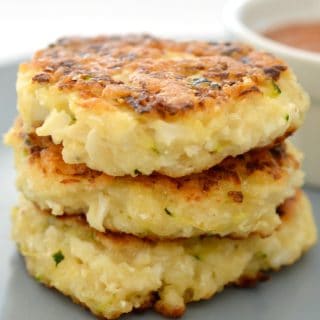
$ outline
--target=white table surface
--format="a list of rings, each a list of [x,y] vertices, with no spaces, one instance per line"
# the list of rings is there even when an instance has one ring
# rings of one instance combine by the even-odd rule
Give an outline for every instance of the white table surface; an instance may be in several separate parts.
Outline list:
[[[208,38],[220,37],[223,32],[223,27],[221,21],[221,12],[225,1],[213,0],[157,0],[66,0],[57,0],[53,1],[39,0],[0,0],[0,64],[25,56],[65,35],[90,35],[108,33],[134,33],[145,32],[167,37]]]

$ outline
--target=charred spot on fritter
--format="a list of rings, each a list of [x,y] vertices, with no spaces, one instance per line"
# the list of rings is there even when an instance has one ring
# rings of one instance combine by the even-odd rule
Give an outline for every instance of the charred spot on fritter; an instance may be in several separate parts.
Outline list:
[[[257,86],[254,86],[250,87],[240,92],[239,95],[240,96],[242,97],[246,95],[254,92],[258,93],[262,93],[261,92]]]
[[[42,171],[46,174],[50,172],[62,174],[67,177],[60,182],[65,184],[77,181],[77,177],[81,178],[84,177],[88,179],[89,181],[93,179],[102,175],[102,173],[95,170],[90,169],[84,164],[68,164],[63,161],[62,156],[62,145],[55,145],[50,137],[38,137],[35,133],[31,133],[27,135],[26,134],[24,140],[24,144],[28,152],[30,162],[35,163],[35,161]]]
[[[302,190],[297,190],[295,195],[290,198],[286,199],[282,204],[277,207],[276,211],[279,216],[280,216],[282,221],[285,221],[286,219],[290,219],[290,216],[293,211],[294,207],[299,200],[300,200],[302,192],[300,191]]]
[[[31,79],[35,82],[37,82],[42,84],[45,83],[49,83],[50,81],[51,77],[48,73],[42,72],[44,73],[40,73],[36,75]],[[45,70],[47,68],[46,66]]]
[[[283,205],[281,205],[277,207],[276,211],[279,216],[282,217],[286,214],[285,206]]]
[[[257,149],[255,152],[250,153],[250,159],[246,162],[246,167],[248,174],[252,174],[256,171],[264,171],[273,176],[274,179],[280,179],[282,176],[282,172],[281,167],[284,161],[289,160],[284,145],[276,145],[270,149],[268,148]]]
[[[260,282],[264,282],[270,280],[270,275],[264,272],[260,271],[255,275],[250,277],[248,276],[244,276],[239,279],[236,283],[236,285],[242,288],[252,288],[256,287],[259,283]]]
[[[244,199],[243,193],[240,191],[230,191],[229,190],[228,195],[232,200],[233,201],[237,203],[242,203],[243,201],[243,197]]]
[[[278,80],[282,72],[286,71],[287,69],[287,67],[283,65],[277,65],[273,66],[267,67],[263,69],[265,74],[269,76],[274,80]]]

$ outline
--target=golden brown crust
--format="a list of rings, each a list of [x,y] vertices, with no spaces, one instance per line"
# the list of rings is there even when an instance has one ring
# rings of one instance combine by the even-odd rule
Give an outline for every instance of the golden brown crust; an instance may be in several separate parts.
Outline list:
[[[110,182],[114,180],[122,181],[126,183],[137,183],[151,187],[158,185],[164,186],[169,193],[170,190],[184,194],[187,199],[194,201],[200,200],[208,195],[210,191],[220,189],[220,182],[228,182],[235,189],[229,191],[228,195],[230,199],[237,203],[242,203],[243,199],[243,195],[239,189],[241,189],[241,177],[247,177],[258,172],[265,174],[274,180],[281,180],[287,173],[284,167],[289,166],[298,169],[300,165],[297,159],[291,154],[287,152],[285,143],[266,148],[255,149],[236,157],[228,157],[220,164],[201,173],[178,178],[173,178],[158,174],[153,174],[149,176],[145,176],[138,173],[136,177],[125,176],[123,177],[113,177],[91,169],[83,164],[67,164],[63,161],[61,152],[63,146],[53,144],[49,137],[39,137],[34,134],[27,135],[20,132],[21,138],[24,139],[25,152],[29,154],[29,160],[32,165],[36,165],[44,174],[49,175],[56,174],[60,176],[60,183],[65,184],[69,184],[76,183],[83,179],[93,184],[101,181]]]
[[[227,42],[223,43],[194,41],[184,42],[177,42],[155,38],[147,35],[137,36],[131,36],[118,37],[70,38],[61,39],[47,48],[36,53],[32,60],[21,65],[20,72],[30,70],[34,73],[32,82],[42,85],[54,86],[63,91],[77,91],[82,97],[105,98],[112,99],[112,107],[133,109],[138,113],[153,114],[163,116],[174,115],[193,110],[197,110],[217,106],[231,99],[238,99],[244,96],[261,93],[259,86],[269,81],[278,79],[287,68],[284,62],[269,54],[255,51],[250,47],[242,44]],[[90,104],[84,104],[83,107],[90,107]]]
[[[260,282],[264,282],[270,280],[270,275],[265,272],[260,271],[256,274],[251,276],[243,276],[234,284],[237,286],[243,288],[252,288],[256,287],[259,283]]]
[[[162,301],[157,301],[154,305],[154,309],[159,313],[166,317],[177,318],[181,317],[185,312],[185,306],[180,306],[173,309],[172,308],[168,308]]]

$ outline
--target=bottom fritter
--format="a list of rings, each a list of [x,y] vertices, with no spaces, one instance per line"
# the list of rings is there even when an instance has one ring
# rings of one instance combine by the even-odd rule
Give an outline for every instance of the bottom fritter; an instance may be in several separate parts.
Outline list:
[[[310,248],[316,242],[316,231],[309,202],[302,192],[298,192],[295,197],[285,202],[278,210],[282,220],[281,226],[272,236],[263,239],[255,236],[242,240],[234,240],[225,238],[209,237],[169,241],[154,241],[139,239],[134,237],[100,233],[88,227],[79,217],[55,217],[37,208],[30,202],[22,200],[19,207],[13,211],[13,236],[21,252],[25,257],[28,270],[37,280],[60,291],[74,300],[88,307],[94,314],[111,319],[116,318],[135,309],[154,306],[157,311],[168,316],[179,316],[183,314],[187,302],[207,299],[231,282],[242,285],[259,279],[262,271],[274,269],[278,269],[282,266],[291,264],[299,258],[303,252]]]

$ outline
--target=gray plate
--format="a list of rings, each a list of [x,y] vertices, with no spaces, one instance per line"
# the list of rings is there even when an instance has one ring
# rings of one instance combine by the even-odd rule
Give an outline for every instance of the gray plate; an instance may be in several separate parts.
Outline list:
[[[264,283],[253,289],[241,289],[229,288],[210,301],[195,303],[189,306],[184,319],[198,319],[249,320],[320,320],[320,250],[318,245],[293,266],[273,275],[271,281]],[[14,175],[12,153],[0,145],[0,154],[1,168],[0,172],[2,193],[0,204],[2,217],[0,227],[0,320],[70,320],[95,319],[89,313],[55,291],[45,288],[30,278],[25,271],[23,260],[17,253],[13,244],[9,239],[9,213],[17,198],[17,194],[14,188]],[[0,132],[4,133],[10,125],[15,115],[15,79],[17,64],[12,64],[0,68],[0,100],[1,104],[0,123]],[[318,224],[320,226],[320,192],[315,189],[305,188],[312,200]],[[161,319],[163,318],[151,311],[125,316],[121,319]]]

